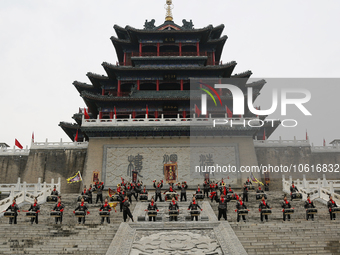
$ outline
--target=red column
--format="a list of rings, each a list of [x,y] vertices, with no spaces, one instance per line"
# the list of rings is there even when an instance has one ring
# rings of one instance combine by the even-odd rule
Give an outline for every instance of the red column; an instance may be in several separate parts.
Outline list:
[[[199,56],[199,42],[196,43],[197,49],[197,56]]]
[[[120,96],[121,94],[121,80],[118,80],[118,85],[117,92],[117,96]]]
[[[157,56],[161,55],[160,54],[160,43],[157,43]]]
[[[140,90],[140,80],[137,80],[137,90]]]
[[[183,79],[181,79],[180,82],[180,88],[182,92],[183,89]]]
[[[105,93],[105,90],[103,88],[102,90],[102,95],[106,94]]]
[[[179,43],[179,56],[182,56],[182,43]]]
[[[101,110],[99,113],[99,119],[102,119],[102,115],[103,115]]]
[[[158,111],[156,109],[155,114],[155,118],[158,118]]]
[[[113,111],[111,109],[110,114],[110,119],[113,119]]]
[[[183,118],[186,118],[186,111],[184,109],[183,114]]]
[[[132,113],[132,117],[134,120],[136,116],[136,112],[134,110]]]
[[[156,91],[159,91],[159,80],[157,78],[156,85]]]
[[[126,52],[124,52],[124,66],[126,66]]]
[[[213,65],[215,65],[215,51],[213,51],[212,54],[213,61]]]
[[[139,56],[142,56],[142,44],[140,41],[139,46]]]

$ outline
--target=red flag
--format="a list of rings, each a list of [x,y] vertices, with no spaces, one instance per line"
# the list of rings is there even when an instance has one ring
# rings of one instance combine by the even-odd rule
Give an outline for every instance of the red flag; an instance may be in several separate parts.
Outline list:
[[[233,114],[230,109],[226,106],[227,117],[230,118],[232,118]]]
[[[32,132],[32,141],[34,144],[34,132]]]
[[[197,118],[199,118],[201,113],[200,109],[198,108],[196,104],[195,105],[195,113],[197,116]]]
[[[326,143],[324,138],[323,141],[323,146],[326,146]]]
[[[16,146],[21,149],[23,149],[23,147],[17,139],[15,139],[15,146]]]
[[[266,137],[265,130],[264,128],[263,136],[263,140],[266,140]]]
[[[148,105],[146,105],[146,118],[148,118]]]
[[[85,107],[84,109],[84,113],[85,119],[90,119],[90,117],[87,112]]]
[[[78,128],[76,134],[76,135],[74,139],[74,142],[78,142]]]

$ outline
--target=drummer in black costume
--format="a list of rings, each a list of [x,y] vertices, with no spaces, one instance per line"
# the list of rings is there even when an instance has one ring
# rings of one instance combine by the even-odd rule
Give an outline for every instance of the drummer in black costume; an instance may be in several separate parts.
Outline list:
[[[242,219],[245,223],[246,221],[245,215],[241,215],[238,213],[240,213],[239,210],[246,209],[247,209],[247,207],[244,203],[244,199],[243,198],[243,202],[241,196],[239,196],[239,199],[236,205],[237,211],[237,222],[239,222],[241,217],[242,216]]]
[[[178,185],[178,189],[181,190],[181,195],[180,200],[182,203],[183,199],[186,201],[187,201],[186,191],[188,187],[186,181],[185,181],[180,185]]]
[[[157,211],[157,212],[159,211],[155,202],[154,203],[154,199],[152,196],[151,201],[148,206],[146,211]],[[149,216],[149,221],[156,221],[156,216]]]
[[[61,217],[55,217],[55,223],[57,224],[59,220],[61,225],[62,224],[62,220],[64,208],[65,208],[63,204],[61,202],[61,197],[58,197],[58,202],[52,210],[53,211],[59,211],[61,213],[60,216]]]
[[[34,220],[37,225],[38,223],[38,214],[40,211],[40,206],[38,204],[37,198],[35,198],[34,201],[33,205],[32,203],[29,209],[28,210],[28,211],[32,211],[36,213],[36,216],[35,217],[31,217],[31,224],[35,223],[34,222]]]
[[[268,209],[266,208],[270,209],[269,205],[266,203],[265,198],[266,197],[262,196],[262,200],[259,205],[259,210],[260,214],[261,222],[263,222],[263,216],[266,216],[265,217],[266,221],[268,221],[268,215],[264,215],[263,215],[262,210],[264,209]]]
[[[210,184],[208,180],[206,179],[205,179],[203,184],[204,196],[205,197],[209,198]]]
[[[290,209],[291,207],[291,205],[287,199],[286,194],[284,197],[284,201],[282,202],[283,214],[283,221],[287,220],[286,219],[286,216],[287,216],[288,221],[290,221],[290,214],[288,214],[286,215],[284,209],[285,210],[286,209]]]
[[[14,198],[13,201],[11,205],[5,210],[8,211],[14,212],[14,217],[10,217],[9,220],[9,224],[13,224],[11,223],[17,224],[17,218],[18,212],[20,212],[18,205],[17,206],[16,201]]]
[[[179,207],[175,199],[175,197],[173,197],[172,200],[169,205],[169,211],[171,211],[178,210],[179,213],[179,208]],[[169,220],[172,221],[174,220],[177,221],[178,217],[176,216],[170,216]]]
[[[84,212],[84,217],[78,217],[78,224],[80,224],[82,220],[84,222],[81,223],[86,224],[85,223],[85,218],[86,214],[87,214],[91,213],[89,212],[87,206],[84,202],[84,198],[81,198],[81,202],[73,212],[75,215],[75,211],[79,211],[78,210],[81,212]]]
[[[188,208],[188,210],[190,210],[197,211],[198,209],[198,208],[202,211],[201,207],[198,204],[196,200],[195,196],[194,196],[191,203],[190,204]],[[198,221],[198,217],[197,215],[195,216],[191,216],[191,221],[195,220],[194,219],[194,217],[196,221]]]
[[[292,182],[292,187],[291,185],[290,190],[291,194],[290,192],[291,198],[292,201],[293,199],[293,198],[292,194],[296,192],[298,192],[298,190],[296,186],[295,187],[294,182]]]
[[[127,215],[128,216],[131,218],[132,222],[134,222],[133,215],[131,213],[130,208],[129,210],[130,204],[128,200],[128,198],[126,195],[123,201],[122,200],[123,206],[123,218],[125,223],[127,219]]]
[[[163,180],[160,181],[162,182],[157,182],[157,186],[156,184],[156,180],[154,180],[153,183],[153,185],[155,189],[155,200],[157,203],[157,198],[161,199],[160,200],[161,203],[162,201],[161,190],[163,186]]]
[[[334,200],[333,201],[332,196],[329,196],[329,200],[330,199],[327,203],[327,207],[329,208],[330,220],[335,220],[336,218],[336,214],[334,213],[332,213],[332,208],[337,207],[338,207]]]
[[[312,220],[313,222],[314,220],[314,214],[308,214],[307,210],[311,208],[315,208],[315,206],[313,202],[313,201],[310,200],[310,195],[307,196],[307,201],[305,201],[305,205],[304,206],[306,210],[306,219],[308,222],[310,216]]]
[[[51,197],[53,195],[58,196],[59,195],[57,189],[56,191],[56,186],[54,186],[54,188],[52,192],[51,193]]]
[[[99,211],[110,212],[112,210],[110,204],[109,206],[108,200],[106,197],[104,202],[106,202],[100,207]],[[106,218],[107,223],[110,224],[110,217],[108,216],[109,217],[101,217],[101,224],[105,223],[104,222],[104,219]]]

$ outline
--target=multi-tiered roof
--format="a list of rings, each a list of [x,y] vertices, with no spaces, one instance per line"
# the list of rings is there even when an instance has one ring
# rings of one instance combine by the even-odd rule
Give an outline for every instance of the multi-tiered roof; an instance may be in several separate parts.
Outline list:
[[[220,96],[225,105],[211,108],[212,100],[208,100],[208,109],[209,115],[202,117],[207,119],[206,125],[190,126],[190,119],[194,124],[198,116],[192,106],[193,99],[200,103],[200,93],[195,97],[194,91],[190,87],[190,80],[208,78],[217,82],[224,78],[241,78],[237,85],[246,95],[247,87],[253,87],[253,100],[255,100],[265,83],[264,79],[248,84],[247,82],[253,72],[249,71],[239,74],[232,74],[237,62],[222,63],[221,54],[228,36],[221,36],[225,25],[215,27],[211,25],[200,29],[195,29],[191,21],[183,20],[182,27],[176,24],[170,18],[159,26],[154,26],[155,20],[145,22],[144,29],[138,29],[128,26],[124,28],[116,25],[114,27],[117,37],[110,37],[116,50],[118,61],[115,65],[105,62],[102,65],[107,75],[87,73],[91,84],[74,81],[74,85],[87,106],[88,117],[84,117],[84,109],[80,109],[73,117],[76,123],[72,124],[63,122],[59,124],[73,141],[78,129],[78,139],[93,137],[117,137],[178,136],[203,135],[252,136],[262,140],[264,128],[244,127],[220,127],[211,131],[211,119],[226,117],[226,106],[232,111],[232,96],[228,91],[218,90]],[[265,133],[268,138],[280,123],[276,121],[273,128],[271,123],[265,124]],[[247,108],[243,118],[255,117]]]

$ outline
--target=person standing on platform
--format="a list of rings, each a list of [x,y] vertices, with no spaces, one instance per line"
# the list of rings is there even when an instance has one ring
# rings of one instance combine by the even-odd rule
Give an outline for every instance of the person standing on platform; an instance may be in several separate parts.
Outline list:
[[[92,191],[93,193],[92,188],[92,184],[90,184],[90,186],[87,192],[88,198],[88,203],[91,204],[92,204]]]
[[[248,176],[246,183],[246,185],[252,185],[252,183],[249,179],[249,178]]]
[[[175,199],[175,197],[172,197],[172,201],[170,203],[169,207],[169,211],[173,211],[177,210],[179,213],[179,207]],[[169,220],[171,221],[175,220],[176,221],[178,220],[178,216],[170,216]]]
[[[266,203],[265,198],[266,197],[262,196],[262,200],[259,205],[259,209],[261,222],[263,222],[263,216],[265,216],[266,221],[268,222],[268,215],[264,215],[263,214],[263,209],[268,209],[266,208],[270,209],[269,205]]]
[[[35,198],[34,201],[33,205],[32,203],[29,209],[28,210],[28,211],[32,211],[36,213],[36,216],[35,217],[31,217],[31,223],[32,225],[35,221],[36,224],[38,224],[38,214],[40,211],[40,206],[38,204],[37,198]]]
[[[60,213],[60,217],[55,217],[55,224],[59,223],[58,222],[59,220],[61,225],[62,224],[63,216],[63,212],[65,207],[64,206],[61,202],[61,198],[59,195],[58,200],[58,202],[52,210],[53,211],[59,211]]]
[[[54,189],[52,190],[51,195],[52,197],[52,195],[57,196],[59,195],[57,189],[56,191],[56,187],[54,184]]]
[[[306,218],[307,222],[309,219],[309,216],[312,220],[313,222],[314,220],[314,214],[308,214],[307,210],[313,208],[315,208],[315,206],[313,202],[313,201],[310,200],[310,195],[307,196],[307,201],[305,201],[305,205],[304,206],[306,210]]]
[[[163,186],[163,180],[160,181],[162,182],[157,182],[157,186],[156,184],[156,180],[154,180],[153,183],[153,185],[155,189],[155,202],[157,202],[157,198],[159,198],[160,202],[162,202],[161,190]]]
[[[200,207],[196,201],[196,200],[195,196],[194,196],[191,203],[190,204],[188,208],[188,210],[197,211],[198,211],[198,208],[202,211],[201,207]],[[191,221],[195,220],[194,219],[194,217],[197,222],[198,220],[198,215],[194,215],[196,216],[191,216]]]
[[[18,212],[20,212],[18,205],[17,206],[16,201],[17,200],[13,199],[12,203],[6,210],[6,211],[10,211],[14,213],[14,217],[10,217],[9,220],[9,224],[17,224],[17,220]]]
[[[222,216],[226,221],[227,219],[227,198],[226,200],[223,194],[222,194],[219,199],[215,200],[219,203],[218,208],[218,218],[219,222]]]
[[[131,218],[132,222],[134,222],[133,215],[132,216],[129,206],[130,208],[130,202],[129,204],[128,198],[126,195],[123,201],[122,200],[123,206],[123,218],[125,223],[127,219],[127,215],[128,216]]]
[[[157,212],[159,211],[155,202],[154,203],[154,199],[152,196],[151,201],[148,206],[146,211],[157,211]],[[149,216],[149,221],[152,221],[152,219],[155,223],[156,219],[156,216]]]
[[[261,187],[261,185],[258,185],[258,190],[257,188],[256,193],[264,193],[264,192]]]
[[[81,222],[81,220],[84,225],[85,223],[85,218],[86,214],[87,214],[91,213],[89,212],[87,206],[84,202],[84,198],[81,198],[81,202],[76,208],[73,212],[75,215],[75,211],[79,211],[78,210],[81,212],[84,212],[84,216],[82,217],[78,217],[78,224],[82,223]]]
[[[290,190],[291,200],[293,200],[293,193],[299,192],[298,191],[298,190],[296,186],[295,187],[294,182],[292,182],[292,187],[291,185]]]
[[[95,187],[97,191],[96,203],[97,205],[99,199],[101,202],[102,203],[103,203],[103,199],[102,194],[104,187],[104,186],[103,182],[99,183],[99,180],[95,185]]]
[[[205,179],[203,184],[204,196],[205,197],[209,198],[210,185],[208,180],[206,179]]]
[[[178,186],[179,187],[177,188],[181,190],[181,194],[180,201],[182,202],[183,200],[187,201],[187,198],[186,191],[188,187],[186,182],[184,182],[186,181],[182,182],[182,184]]]
[[[248,202],[248,188],[246,184],[247,183],[244,183],[243,192],[243,202]]]
[[[335,220],[336,218],[336,214],[334,213],[332,213],[332,209],[336,207],[338,207],[334,200],[333,201],[332,196],[329,196],[329,200],[330,199],[327,203],[327,208],[328,206],[330,216],[330,220]]]
[[[283,221],[286,221],[286,216],[289,222],[290,220],[290,214],[286,214],[285,211],[285,209],[290,209],[291,207],[291,206],[288,200],[287,199],[286,194],[284,197],[284,201],[282,202],[283,214]]]
[[[269,191],[269,182],[267,181],[265,181],[265,183],[264,187],[265,191]]]

